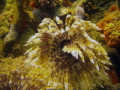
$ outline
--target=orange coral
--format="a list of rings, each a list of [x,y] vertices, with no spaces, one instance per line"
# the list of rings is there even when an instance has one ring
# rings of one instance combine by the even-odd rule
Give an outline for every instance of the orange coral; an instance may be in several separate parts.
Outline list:
[[[29,3],[31,4],[29,4],[32,9],[37,8],[38,8],[37,2],[33,1],[31,2]]]
[[[106,22],[102,22],[105,20],[101,20],[101,21],[97,23],[97,26],[103,30],[104,30],[105,25],[106,27]]]
[[[105,12],[104,17],[110,17],[114,15],[115,15],[115,13],[119,11],[118,6],[115,4],[114,4],[111,6],[110,7],[106,13]]]
[[[104,18],[97,23],[97,26],[103,30],[103,34],[105,35],[105,38],[104,38],[108,46],[116,48],[119,52],[120,50],[120,29],[119,25],[120,27],[120,23],[119,19],[120,15],[117,5],[115,5],[115,4],[111,6],[105,14]]]
[[[113,85],[116,85],[114,84],[120,83],[120,82],[116,74],[114,69],[108,71],[106,71],[109,75]]]
[[[111,12],[119,10],[117,6],[118,5],[112,5],[109,9],[108,11]]]
[[[67,7],[68,6],[72,6],[72,4],[69,0],[65,0],[63,3],[63,6]]]

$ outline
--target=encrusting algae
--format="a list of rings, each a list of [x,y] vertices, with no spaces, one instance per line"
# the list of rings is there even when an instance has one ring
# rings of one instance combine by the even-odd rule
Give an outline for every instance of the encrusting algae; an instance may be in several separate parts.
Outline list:
[[[31,48],[24,54],[28,54],[28,59],[24,62],[29,65],[28,66],[32,67],[39,68],[39,72],[43,78],[44,82],[45,82],[47,87],[52,89],[59,90],[88,90],[92,89],[97,86],[103,87],[106,85],[110,85],[109,77],[106,74],[105,70],[109,70],[108,69],[107,65],[112,65],[109,61],[109,57],[107,57],[107,54],[100,44],[89,36],[88,33],[91,30],[102,30],[99,28],[94,24],[89,21],[85,21],[81,19],[76,19],[76,17],[75,16],[67,15],[66,19],[65,20],[65,25],[63,22],[59,17],[56,17],[56,22],[51,19],[47,18],[43,19],[42,23],[39,24],[39,28],[37,33],[30,38],[25,45],[26,46],[32,45],[31,46]]]

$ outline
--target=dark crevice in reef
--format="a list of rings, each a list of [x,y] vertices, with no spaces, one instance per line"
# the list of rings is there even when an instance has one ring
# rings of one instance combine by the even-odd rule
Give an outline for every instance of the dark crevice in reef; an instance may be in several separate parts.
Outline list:
[[[0,0],[0,13],[3,11],[5,6],[6,0]]]

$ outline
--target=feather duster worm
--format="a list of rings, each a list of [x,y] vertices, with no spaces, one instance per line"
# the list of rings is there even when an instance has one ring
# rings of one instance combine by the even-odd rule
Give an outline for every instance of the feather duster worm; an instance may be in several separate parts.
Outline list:
[[[24,68],[27,66],[25,65],[24,64],[25,57],[23,55],[22,57],[12,58],[10,57],[6,58],[2,58],[0,64],[0,90],[39,90],[42,88],[40,87],[45,87],[44,83],[42,83],[42,80],[37,78],[34,78],[32,76],[33,74],[30,75],[28,72],[33,68],[29,67],[31,68]],[[35,70],[31,73],[35,73],[33,72],[37,70]],[[33,76],[35,77],[35,75]]]
[[[52,89],[59,90],[89,90],[97,86],[99,86],[103,87],[104,85],[108,85],[108,82],[110,85],[110,83],[109,79],[104,70],[107,69],[107,65],[112,65],[109,61],[109,57],[107,57],[107,54],[100,44],[89,36],[88,33],[91,30],[101,30],[97,26],[89,21],[85,21],[80,19],[75,19],[76,17],[75,16],[67,15],[66,20],[65,18],[65,23],[58,17],[56,17],[56,21],[54,21],[48,18],[43,19],[42,23],[39,24],[39,28],[37,33],[30,38],[24,46],[31,45],[31,48],[24,54],[28,54],[28,59],[24,62],[31,66],[33,66],[40,69],[39,72],[42,76],[44,81],[45,82],[47,87]]]
[[[40,80],[36,80],[25,76],[23,75],[22,74],[22,73],[17,72],[19,71],[14,71],[14,72],[7,74],[9,75],[5,74],[1,74],[0,72],[0,90],[40,90],[40,86],[42,86]]]

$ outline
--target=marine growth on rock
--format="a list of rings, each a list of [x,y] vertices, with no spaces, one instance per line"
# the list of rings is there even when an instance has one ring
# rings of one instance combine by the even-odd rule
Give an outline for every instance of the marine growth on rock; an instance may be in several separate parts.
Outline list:
[[[97,26],[101,28],[103,31],[104,36],[105,34],[105,38],[104,38],[106,42],[107,45],[111,47],[116,48],[120,53],[120,28],[119,27],[120,23],[119,18],[120,18],[119,9],[117,5],[116,4],[112,4],[114,5],[111,5],[105,14],[103,19],[100,20],[97,24]]]
[[[109,61],[109,57],[107,57],[107,54],[100,44],[96,41],[91,38],[88,34],[89,31],[94,30],[98,31],[102,29],[99,28],[94,24],[89,21],[85,21],[81,19],[76,19],[76,17],[68,14],[66,17],[65,21],[59,20],[61,19],[57,16],[54,22],[52,19],[47,18],[43,19],[42,23],[39,24],[39,28],[37,33],[30,38],[25,45],[25,46],[29,46],[30,44],[31,48],[24,54],[27,54],[28,56],[27,60],[24,62],[29,65],[39,69],[39,73],[40,73],[42,78],[46,85],[46,88],[58,90],[89,90],[95,87],[99,86],[104,87],[104,85],[109,85],[110,83],[109,78],[106,74],[105,70],[108,69],[107,65],[112,65]]]

